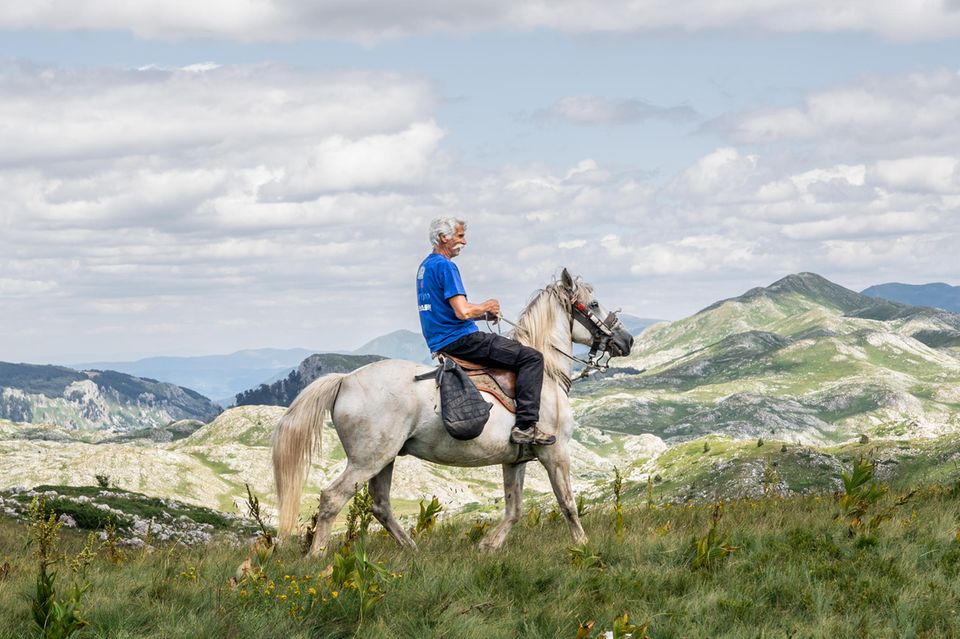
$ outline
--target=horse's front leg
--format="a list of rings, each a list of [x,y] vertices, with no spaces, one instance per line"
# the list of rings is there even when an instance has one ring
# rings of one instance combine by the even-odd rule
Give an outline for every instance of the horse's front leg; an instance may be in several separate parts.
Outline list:
[[[505,511],[504,517],[500,524],[492,530],[480,544],[481,550],[496,550],[502,547],[510,530],[520,517],[522,509],[522,496],[526,464],[521,462],[520,464],[506,464],[502,466],[504,479]]]
[[[580,522],[569,473],[570,468],[569,454],[565,446],[559,444],[548,447],[542,447],[539,456],[540,461],[545,467],[560,508],[567,522],[576,545],[587,543],[587,536]]]

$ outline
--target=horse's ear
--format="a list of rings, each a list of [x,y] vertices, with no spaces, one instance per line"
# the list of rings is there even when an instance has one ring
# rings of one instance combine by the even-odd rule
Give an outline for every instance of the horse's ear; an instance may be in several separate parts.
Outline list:
[[[561,275],[561,282],[564,287],[568,290],[572,292],[574,288],[574,282],[573,278],[570,274],[566,268],[563,268]]]

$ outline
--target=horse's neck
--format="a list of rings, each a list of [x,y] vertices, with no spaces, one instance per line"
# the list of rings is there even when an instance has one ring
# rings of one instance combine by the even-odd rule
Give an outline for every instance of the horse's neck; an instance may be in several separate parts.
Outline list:
[[[561,385],[565,393],[569,393],[572,382],[573,366],[572,352],[573,348],[571,326],[568,318],[564,312],[558,312],[554,314],[556,318],[551,334],[550,345],[551,356],[550,368],[555,378]],[[548,355],[544,352],[546,370]]]
[[[549,305],[550,313],[543,313],[547,308],[541,308],[539,313],[524,312],[520,319],[518,330],[513,334],[520,343],[539,349],[543,356],[545,373],[556,381],[568,392],[572,373],[572,340],[570,320],[566,310],[557,298],[546,289],[529,305]]]

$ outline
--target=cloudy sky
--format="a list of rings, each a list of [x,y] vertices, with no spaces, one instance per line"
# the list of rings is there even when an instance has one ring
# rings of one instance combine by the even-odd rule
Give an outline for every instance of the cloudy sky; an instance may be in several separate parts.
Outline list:
[[[348,350],[395,328],[418,329],[413,282],[417,264],[429,250],[425,227],[434,216],[453,213],[469,220],[468,245],[458,260],[471,298],[499,297],[510,317],[564,265],[594,284],[602,302],[638,316],[675,319],[793,272],[812,271],[856,290],[881,282],[960,282],[960,0],[817,0],[586,2],[571,0],[533,1],[232,0],[228,2],[46,0],[0,6],[0,360],[44,363],[219,353],[266,346]]]

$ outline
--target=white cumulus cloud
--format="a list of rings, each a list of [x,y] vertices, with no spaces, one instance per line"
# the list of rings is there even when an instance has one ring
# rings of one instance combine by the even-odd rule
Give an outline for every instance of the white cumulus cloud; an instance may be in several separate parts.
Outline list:
[[[637,2],[565,0],[517,0],[463,0],[459,2],[416,1],[399,3],[382,0],[275,0],[269,3],[261,0],[214,0],[201,6],[181,0],[143,0],[133,3],[104,0],[46,0],[34,2],[6,3],[0,9],[0,29],[87,29],[128,30],[142,37],[162,39],[213,38],[246,41],[275,41],[308,38],[334,38],[370,42],[407,35],[442,32],[474,32],[482,30],[535,30],[550,29],[574,33],[642,33],[660,29],[695,31],[718,29],[748,29],[778,32],[865,32],[896,40],[934,39],[960,35],[960,13],[951,3],[914,0],[847,0],[841,7],[829,0],[771,0],[748,2],[694,0]]]

